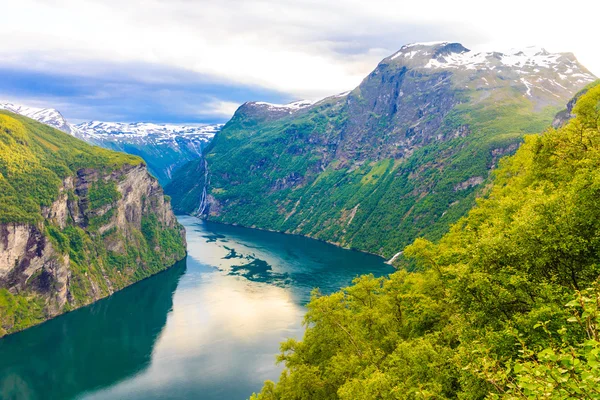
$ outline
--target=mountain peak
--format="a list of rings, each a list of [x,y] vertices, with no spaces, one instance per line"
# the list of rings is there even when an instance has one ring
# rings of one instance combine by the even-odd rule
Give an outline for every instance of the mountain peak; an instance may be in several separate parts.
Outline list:
[[[446,43],[436,48],[432,58],[437,58],[453,54],[461,54],[470,52],[471,51],[459,43]]]
[[[474,51],[467,49],[461,43],[443,42],[415,43],[405,45],[397,52],[383,61],[374,73],[379,74],[381,69],[392,68],[392,70],[399,68],[420,69],[422,73],[450,72],[457,87],[486,91],[502,86],[507,82],[514,82],[510,85],[522,92],[525,97],[543,99],[542,105],[554,104],[557,100],[568,96],[579,88],[596,80],[596,77],[580,64],[572,53],[552,53],[540,46],[531,46],[503,51]]]
[[[507,67],[517,69],[519,73],[527,73],[527,71],[541,68],[552,69],[564,76],[574,73],[580,74],[582,79],[590,82],[595,79],[585,68],[581,67],[575,57],[570,53],[551,53],[539,46],[531,46],[520,48],[514,48],[506,52],[494,51],[473,51],[468,49],[461,44],[446,41],[438,42],[413,43],[402,46],[400,50],[383,61],[413,68],[444,69],[491,70]]]
[[[284,104],[277,104],[265,102],[257,101],[259,102],[250,102],[246,103],[247,105],[256,106],[269,109],[270,110],[285,111],[289,113],[292,113],[303,108],[309,107],[315,103],[314,101],[306,100],[295,101],[290,103]]]
[[[39,108],[24,106],[7,102],[5,103],[0,103],[0,108],[38,121],[42,123],[53,127],[67,133],[73,133],[70,125],[61,113],[57,110],[53,108]]]
[[[425,59],[437,58],[443,56],[455,53],[459,54],[471,51],[461,44],[447,41],[440,41],[438,42],[423,42],[413,43],[402,46],[400,50],[388,58],[391,61],[398,59],[402,60]]]

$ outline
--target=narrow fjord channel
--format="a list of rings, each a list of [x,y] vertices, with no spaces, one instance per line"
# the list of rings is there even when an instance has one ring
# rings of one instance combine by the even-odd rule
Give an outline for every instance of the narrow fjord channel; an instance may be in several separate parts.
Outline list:
[[[204,222],[191,217],[179,217],[187,229],[188,258],[170,269],[96,303],[20,333],[0,339],[0,398],[5,399],[245,399],[254,391],[258,391],[265,379],[277,379],[282,367],[274,365],[280,342],[289,337],[301,338],[303,330],[301,322],[312,289],[318,286],[323,293],[330,293],[349,284],[356,275],[372,273],[378,277],[394,270],[377,257],[344,249],[306,238]]]

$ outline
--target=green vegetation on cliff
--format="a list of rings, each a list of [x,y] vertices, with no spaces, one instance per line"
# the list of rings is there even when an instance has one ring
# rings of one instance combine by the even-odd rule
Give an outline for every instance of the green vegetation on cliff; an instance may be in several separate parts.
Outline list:
[[[574,110],[577,117],[558,130],[550,129],[542,135],[529,136],[514,156],[504,159],[494,176],[493,184],[486,196],[437,243],[419,238],[404,251],[418,267],[416,272],[399,271],[386,278],[361,277],[354,285],[330,296],[322,296],[315,292],[305,319],[307,329],[303,341],[289,340],[282,344],[279,360],[286,365],[278,384],[268,382],[254,400],[305,399],[541,399],[600,399],[600,201],[600,85],[580,98]]]
[[[0,223],[18,222],[35,223],[43,220],[39,206],[48,206],[57,198],[62,179],[72,175],[78,170],[86,168],[109,172],[120,168],[124,165],[138,165],[144,162],[140,158],[99,148],[88,144],[67,134],[62,134],[53,128],[36,122],[28,118],[0,110]]]
[[[556,109],[551,108],[535,113],[530,102],[523,100],[510,100],[506,105],[488,104],[476,109],[459,106],[445,118],[439,132],[446,136],[467,125],[472,133],[426,144],[404,159],[378,158],[375,154],[356,163],[335,160],[327,165],[323,148],[314,145],[312,137],[323,135],[319,140],[334,141],[336,135],[343,133],[345,121],[335,121],[338,111],[335,104],[325,104],[299,117],[281,119],[261,124],[257,133],[251,125],[251,118],[242,114],[233,118],[215,138],[206,155],[210,176],[209,192],[220,211],[210,214],[209,218],[218,221],[305,235],[341,245],[390,257],[421,234],[431,239],[439,239],[452,223],[465,214],[473,205],[478,184],[487,179],[490,168],[501,155],[514,151],[526,133],[539,132],[549,126]],[[204,179],[204,160],[196,160],[177,171],[172,182],[166,188],[177,210],[190,213],[197,210],[202,194]]]
[[[95,147],[64,133],[24,117],[0,111],[0,336],[29,327],[61,313],[90,303],[171,266],[186,255],[184,233],[171,211],[169,203],[155,179],[149,176],[140,158]]]
[[[395,55],[387,58],[352,92],[328,98],[307,107],[298,108],[257,103],[245,103],[216,136],[206,150],[204,159],[191,162],[179,170],[165,190],[173,199],[174,208],[180,212],[200,214],[210,220],[303,235],[390,258],[420,235],[436,241],[474,205],[478,192],[487,185],[490,172],[502,156],[513,154],[526,134],[541,132],[549,126],[556,112],[593,77],[570,55],[552,55],[552,66],[536,67],[533,59],[520,66],[502,61],[502,55],[489,53],[478,68],[450,62],[434,54],[451,54],[458,58],[470,53],[462,45],[446,44],[406,46]],[[580,75],[564,75],[558,72],[572,67],[582,70]]]

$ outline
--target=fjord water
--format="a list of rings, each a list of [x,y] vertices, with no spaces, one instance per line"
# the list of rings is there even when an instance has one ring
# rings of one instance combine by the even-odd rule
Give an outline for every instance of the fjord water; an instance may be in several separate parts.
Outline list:
[[[0,399],[214,399],[225,400],[246,399],[251,392],[259,390],[264,379],[277,379],[282,367],[274,364],[280,341],[290,337],[300,338],[303,332],[302,319],[312,288],[317,287],[326,294],[348,285],[356,275],[372,273],[378,276],[393,272],[379,257],[342,249],[306,238],[204,222],[191,217],[179,217],[187,229],[188,258],[168,270],[134,285],[92,305],[62,316],[36,327],[0,340]]]

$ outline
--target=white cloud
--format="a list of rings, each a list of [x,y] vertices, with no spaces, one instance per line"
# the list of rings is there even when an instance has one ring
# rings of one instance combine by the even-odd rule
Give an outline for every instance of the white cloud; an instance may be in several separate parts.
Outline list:
[[[580,1],[571,6],[563,1],[513,0],[485,4],[478,1],[453,1],[349,0],[147,0],[143,2],[122,0],[18,0],[3,5],[4,20],[0,26],[0,59],[14,63],[40,55],[38,68],[47,68],[67,60],[75,65],[80,61],[140,62],[180,68],[243,84],[252,84],[284,92],[299,98],[316,98],[353,88],[382,59],[408,41],[447,40],[460,41],[468,47],[492,43],[505,47],[517,47],[534,44],[543,46],[552,51],[573,51],[591,71],[600,76],[600,54],[597,50],[595,29],[599,6],[595,0]]]
[[[224,117],[230,118],[235,112],[240,105],[239,103],[217,100],[215,100],[209,103],[205,104],[204,109],[200,110],[199,115],[203,116],[207,116]]]

